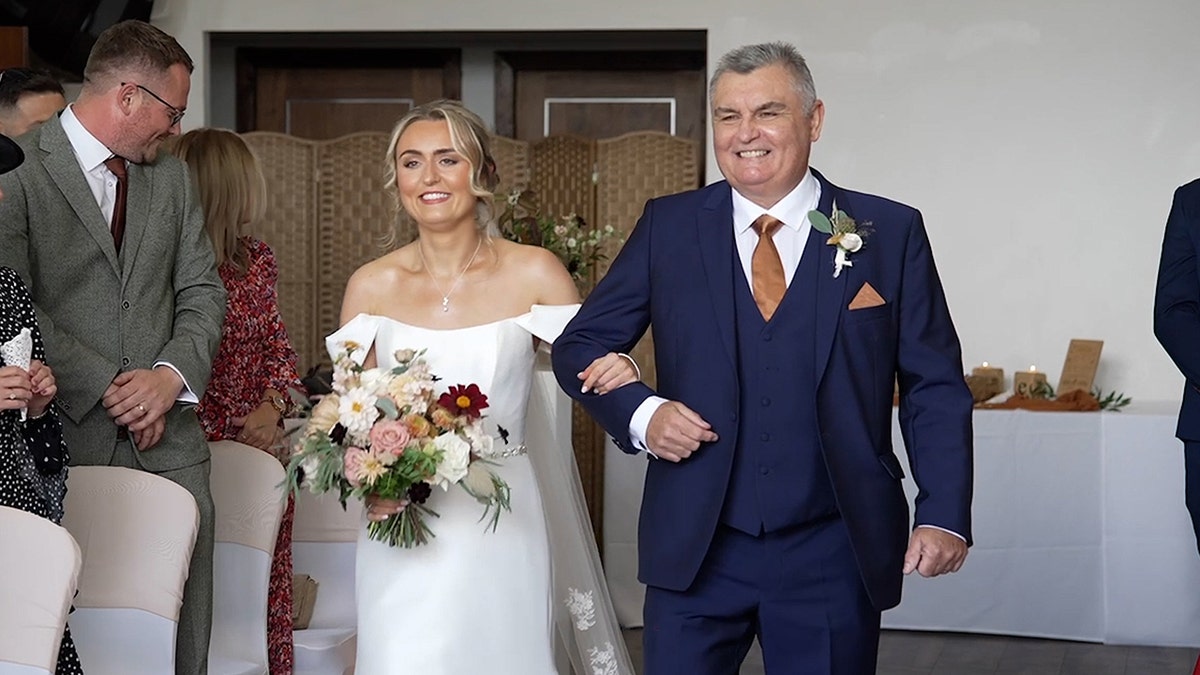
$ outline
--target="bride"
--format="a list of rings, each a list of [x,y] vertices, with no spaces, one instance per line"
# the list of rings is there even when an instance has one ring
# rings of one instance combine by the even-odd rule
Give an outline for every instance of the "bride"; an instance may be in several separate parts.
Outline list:
[[[503,514],[495,531],[486,531],[479,504],[462,490],[436,491],[427,504],[441,516],[429,522],[436,538],[414,549],[394,548],[359,535],[356,569],[358,624],[357,674],[554,675],[564,657],[578,675],[632,675],[633,671],[608,598],[569,445],[554,439],[544,410],[549,400],[534,379],[537,336],[551,342],[576,309],[579,298],[571,277],[552,252],[494,236],[492,193],[498,179],[483,121],[458,103],[441,100],[412,109],[393,129],[388,152],[387,184],[396,194],[400,215],[415,221],[418,239],[359,268],[348,282],[341,312],[342,328],[326,339],[332,353],[345,339],[372,345],[365,365],[393,366],[396,349],[426,349],[425,360],[446,385],[476,383],[489,398],[486,419],[511,448],[525,443],[528,452],[504,459],[497,471],[511,487],[511,511]],[[624,355],[607,354],[580,373],[581,385],[602,394],[637,378],[635,367]],[[401,502],[370,498],[366,517],[381,521],[405,508]]]

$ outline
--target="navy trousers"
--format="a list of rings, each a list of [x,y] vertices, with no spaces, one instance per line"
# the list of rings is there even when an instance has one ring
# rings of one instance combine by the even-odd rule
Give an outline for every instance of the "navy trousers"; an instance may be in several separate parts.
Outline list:
[[[721,524],[693,587],[681,593],[648,586],[644,608],[645,675],[736,675],[755,637],[761,642],[767,675],[875,675],[881,614],[871,604],[861,580],[844,524],[838,516],[809,525],[753,536]]]
[[[1185,503],[1190,514],[1197,541],[1198,552],[1200,552],[1200,442],[1190,441],[1184,441],[1185,465]]]

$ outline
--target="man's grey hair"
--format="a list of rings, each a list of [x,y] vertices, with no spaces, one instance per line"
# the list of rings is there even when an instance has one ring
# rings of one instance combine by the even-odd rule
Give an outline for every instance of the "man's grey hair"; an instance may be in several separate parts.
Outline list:
[[[817,99],[813,78],[805,60],[793,45],[785,42],[766,43],[741,46],[724,54],[718,61],[709,83],[709,100],[713,99],[717,83],[720,77],[729,72],[740,74],[748,74],[761,68],[777,64],[785,67],[790,73],[796,90],[802,98],[805,116],[811,114],[815,106]]]

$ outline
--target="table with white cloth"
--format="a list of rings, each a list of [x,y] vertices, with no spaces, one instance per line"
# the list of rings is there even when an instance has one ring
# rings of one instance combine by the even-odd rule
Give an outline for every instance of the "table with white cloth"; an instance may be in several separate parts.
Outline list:
[[[1174,437],[1176,406],[1163,404],[1136,406],[1121,412],[1036,412],[1017,410],[979,410],[975,411],[974,545],[961,572],[933,579],[907,577],[901,606],[883,613],[884,628],[955,631],[1041,637],[1121,644],[1200,647],[1200,559],[1184,501],[1183,444]],[[636,521],[647,458],[625,456],[610,441],[606,461],[604,546],[607,573],[618,615],[624,626],[640,626],[643,590],[636,580]],[[898,424],[893,417],[893,445],[909,473]],[[917,491],[910,476],[903,481],[910,503]]]

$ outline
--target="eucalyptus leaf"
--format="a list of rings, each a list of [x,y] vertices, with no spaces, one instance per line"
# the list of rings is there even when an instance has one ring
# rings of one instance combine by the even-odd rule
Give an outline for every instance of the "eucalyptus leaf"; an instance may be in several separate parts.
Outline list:
[[[399,411],[395,404],[391,399],[384,397],[380,397],[376,399],[376,406],[384,415],[388,420],[396,420],[399,416]]]
[[[833,225],[826,215],[817,210],[811,210],[808,215],[811,225],[819,232],[826,234],[833,234]]]

